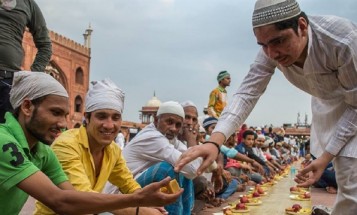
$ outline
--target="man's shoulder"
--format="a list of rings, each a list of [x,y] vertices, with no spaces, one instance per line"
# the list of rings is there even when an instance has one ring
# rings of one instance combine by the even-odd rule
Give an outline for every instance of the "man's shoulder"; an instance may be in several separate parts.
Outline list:
[[[69,141],[72,145],[72,142],[78,143],[81,138],[81,135],[83,135],[78,128],[73,128],[75,129],[70,129],[64,132],[58,136],[54,142],[54,143],[59,144],[69,144]],[[86,135],[85,137],[87,137]]]
[[[339,41],[344,39],[342,38],[348,37],[354,34],[350,34],[357,29],[355,22],[354,24],[351,20],[345,18],[332,15],[326,15],[324,16],[309,16],[310,25],[312,29],[318,36],[318,38],[322,39],[326,39],[326,38],[334,40],[338,40]]]
[[[241,151],[245,149],[244,144],[243,143],[239,143],[235,148],[236,150]]]
[[[11,142],[14,143],[19,144],[15,137],[5,126],[1,126],[0,129],[0,146],[4,145]]]
[[[220,93],[221,92],[219,86],[215,88],[211,91],[211,95],[213,93]]]
[[[150,139],[159,138],[164,137],[162,133],[156,129],[155,125],[152,123],[148,125],[137,134],[130,142],[136,142],[145,140]]]

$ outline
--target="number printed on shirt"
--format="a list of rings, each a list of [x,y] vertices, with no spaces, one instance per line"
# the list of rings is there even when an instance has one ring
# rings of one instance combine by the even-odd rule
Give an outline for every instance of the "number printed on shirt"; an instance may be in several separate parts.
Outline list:
[[[16,167],[24,162],[24,158],[22,154],[18,150],[17,146],[13,143],[4,144],[2,148],[3,152],[8,152],[6,151],[11,150],[11,157],[12,155],[15,159],[10,161],[10,164]]]

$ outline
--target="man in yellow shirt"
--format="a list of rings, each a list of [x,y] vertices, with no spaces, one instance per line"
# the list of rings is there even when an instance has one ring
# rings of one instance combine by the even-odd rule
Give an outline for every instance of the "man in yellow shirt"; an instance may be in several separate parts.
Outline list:
[[[114,140],[120,130],[122,119],[121,115],[123,110],[124,100],[124,93],[112,82],[108,79],[101,81],[93,82],[93,87],[87,92],[86,102],[85,121],[84,125],[77,129],[72,129],[65,132],[58,137],[51,146],[69,179],[69,180],[76,190],[88,192],[102,192],[107,181],[118,187],[122,194],[132,193],[142,188],[133,178],[132,172],[128,169],[121,153],[121,149],[115,144]],[[42,204],[37,201],[35,214],[55,214]],[[140,214],[161,214],[166,212],[163,209],[159,210],[151,208],[140,208]],[[115,214],[136,214],[136,208],[128,208],[111,212]]]
[[[213,90],[212,90],[209,97],[208,110],[208,115],[212,117],[218,118],[226,105],[227,101],[227,92],[225,88],[230,85],[231,80],[230,75],[227,71],[222,71],[217,75],[217,80],[219,84],[220,85]]]

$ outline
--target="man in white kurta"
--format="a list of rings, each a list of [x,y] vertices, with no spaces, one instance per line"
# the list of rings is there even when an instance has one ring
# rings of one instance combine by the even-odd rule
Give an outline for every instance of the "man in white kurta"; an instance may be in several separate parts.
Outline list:
[[[196,171],[202,161],[198,159],[186,165],[179,173],[174,173],[173,166],[183,152],[187,150],[187,146],[182,142],[177,139],[177,135],[182,128],[185,115],[183,108],[178,102],[166,102],[160,105],[156,116],[154,122],[148,125],[135,136],[127,145],[123,151],[123,155],[127,162],[127,165],[140,185],[144,186],[160,179],[169,176],[176,179],[181,187],[184,188],[184,192],[180,199],[173,204],[164,207],[170,214],[179,215],[190,214],[193,206],[194,197],[192,179],[197,176]]]
[[[261,48],[258,54],[242,84],[234,96],[232,101],[222,114],[210,140],[221,144],[244,122],[267,87],[275,69],[278,68],[293,85],[312,96],[311,104],[312,108],[311,153],[318,158],[311,163],[308,167],[297,175],[296,181],[302,185],[309,185],[318,179],[329,162],[334,159],[337,181],[339,189],[335,206],[332,214],[355,214],[357,208],[357,138],[357,26],[349,20],[333,16],[308,16],[300,10],[298,3],[294,0],[257,0],[253,14],[253,28],[257,41]],[[216,150],[212,144],[193,149],[181,157],[185,162],[178,163],[177,170],[186,162],[198,156],[204,156],[208,162],[211,154]],[[309,172],[313,173],[310,177],[305,179],[304,175]]]

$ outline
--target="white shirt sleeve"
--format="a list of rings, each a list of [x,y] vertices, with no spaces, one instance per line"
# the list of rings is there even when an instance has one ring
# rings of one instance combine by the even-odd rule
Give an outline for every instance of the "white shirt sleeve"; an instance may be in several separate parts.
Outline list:
[[[235,132],[238,127],[244,122],[256,104],[261,95],[263,94],[271,78],[274,73],[276,66],[273,61],[270,61],[263,52],[262,49],[258,54],[255,61],[251,66],[249,71],[240,87],[234,95],[232,100],[230,104],[226,107],[221,115],[217,124],[213,132],[218,132],[223,133],[226,139]]]
[[[340,64],[337,74],[337,77],[342,87],[344,99],[345,102],[348,106],[344,113],[342,115],[337,123],[337,128],[333,136],[328,143],[325,150],[334,155],[337,155],[340,151],[352,137],[356,135],[357,131],[357,52],[357,38],[356,34],[353,34],[355,38],[351,40],[351,44],[342,52],[338,59]]]

